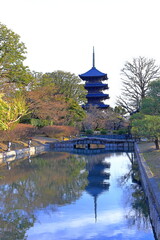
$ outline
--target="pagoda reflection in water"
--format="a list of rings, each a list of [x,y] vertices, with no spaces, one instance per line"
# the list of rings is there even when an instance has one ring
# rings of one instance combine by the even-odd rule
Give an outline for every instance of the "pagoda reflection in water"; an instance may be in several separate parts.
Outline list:
[[[90,159],[88,159],[88,162],[86,167],[88,171],[88,184],[86,188],[85,188],[88,194],[89,193],[94,199],[94,206],[95,218],[95,222],[97,222],[97,204],[98,196],[102,194],[104,191],[108,191],[109,189],[110,184],[109,182],[110,174],[108,170],[110,169],[110,163],[105,161],[103,154],[102,155],[96,156],[90,156]],[[98,158],[98,159],[96,158],[97,156]]]

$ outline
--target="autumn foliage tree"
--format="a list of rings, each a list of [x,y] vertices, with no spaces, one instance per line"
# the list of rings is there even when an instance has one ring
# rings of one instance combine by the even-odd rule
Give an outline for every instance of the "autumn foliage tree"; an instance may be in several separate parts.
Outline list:
[[[44,87],[39,87],[34,90],[26,92],[26,98],[29,108],[30,112],[31,112],[30,117],[34,119],[41,119],[51,121],[55,124],[63,124],[64,121],[67,114],[67,110],[68,104],[64,96],[58,92],[57,88],[52,86],[42,86]]]
[[[85,113],[80,104],[80,103],[84,102],[84,96],[85,91],[84,86],[80,83],[80,79],[75,75],[68,72],[58,71],[54,71],[56,72],[48,73],[44,74],[35,72],[33,73],[34,79],[28,86],[28,90],[26,95],[28,100],[26,101],[29,103],[31,111],[32,111],[31,118],[37,119],[48,120],[48,124],[52,122],[52,124],[58,124],[63,125],[61,124],[72,126],[76,126],[80,127],[80,122],[85,118]],[[46,122],[42,121],[44,125],[47,125],[47,120]]]

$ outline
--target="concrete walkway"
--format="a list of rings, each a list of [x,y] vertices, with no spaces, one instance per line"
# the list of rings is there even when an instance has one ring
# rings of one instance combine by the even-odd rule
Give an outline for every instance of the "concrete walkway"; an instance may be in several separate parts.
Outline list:
[[[56,139],[46,137],[40,136],[36,136],[32,138],[32,141],[35,141],[39,143],[44,144],[55,142],[59,141]]]

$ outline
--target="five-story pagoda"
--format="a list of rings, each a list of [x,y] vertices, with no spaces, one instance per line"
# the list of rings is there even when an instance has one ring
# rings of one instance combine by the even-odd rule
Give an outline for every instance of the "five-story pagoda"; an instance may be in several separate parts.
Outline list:
[[[86,109],[91,105],[97,106],[98,108],[103,109],[110,107],[104,103],[103,100],[109,99],[109,95],[102,92],[107,89],[108,89],[108,84],[104,83],[104,81],[108,79],[107,76],[107,74],[101,72],[95,68],[95,58],[94,47],[93,49],[93,65],[91,69],[85,73],[78,76],[83,80],[86,81],[85,86],[85,88],[88,92],[86,96],[87,100],[87,101],[86,105],[82,106]]]

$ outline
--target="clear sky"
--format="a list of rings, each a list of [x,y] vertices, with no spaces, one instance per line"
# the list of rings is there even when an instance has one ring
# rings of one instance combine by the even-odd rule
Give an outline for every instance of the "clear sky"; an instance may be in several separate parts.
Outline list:
[[[25,63],[32,70],[39,72],[52,72],[56,70],[68,71],[77,75],[85,72],[92,67],[92,53],[93,45],[95,48],[95,65],[97,69],[108,74],[108,83],[110,88],[108,92],[110,96],[109,104],[114,105],[116,97],[120,94],[121,82],[121,78],[120,71],[126,61],[130,61],[135,57],[143,56],[149,58],[154,58],[157,65],[160,65],[160,13],[160,0],[0,0],[0,21],[8,27],[21,36],[21,40],[25,43],[28,53]]]

